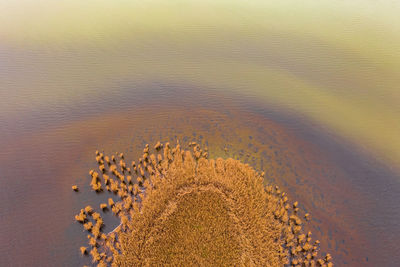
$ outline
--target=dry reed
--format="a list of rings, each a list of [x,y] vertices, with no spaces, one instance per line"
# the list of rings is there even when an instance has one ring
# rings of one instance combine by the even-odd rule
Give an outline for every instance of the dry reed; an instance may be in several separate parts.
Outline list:
[[[123,153],[118,155],[121,174],[117,169],[115,156],[111,156],[112,164],[104,165],[103,158],[109,163],[109,157],[96,151],[97,159],[103,173],[110,171],[117,180],[103,175],[107,188],[118,194],[120,200],[116,202],[109,197],[108,203],[113,213],[120,218],[121,223],[113,232],[105,234],[100,231],[103,221],[99,213],[86,210],[97,223],[87,222],[86,215],[83,209],[77,218],[91,234],[87,237],[92,248],[90,252],[93,262],[101,266],[140,266],[163,265],[184,266],[188,265],[211,266],[284,266],[333,266],[331,254],[319,259],[319,241],[311,242],[311,232],[303,233],[304,222],[300,219],[298,202],[288,205],[288,196],[277,187],[263,185],[264,173],[258,173],[249,166],[232,159],[223,159],[209,160],[207,150],[203,151],[196,142],[189,143],[194,152],[182,150],[179,144],[171,149],[169,143],[163,144],[159,142],[154,147],[156,154],[150,154],[149,144],[145,146],[142,158],[131,164],[134,175],[124,175],[127,170]],[[101,188],[101,182],[96,171],[91,171],[93,189]],[[100,207],[103,211],[108,206],[101,203]],[[306,223],[310,216],[307,212],[304,216]]]

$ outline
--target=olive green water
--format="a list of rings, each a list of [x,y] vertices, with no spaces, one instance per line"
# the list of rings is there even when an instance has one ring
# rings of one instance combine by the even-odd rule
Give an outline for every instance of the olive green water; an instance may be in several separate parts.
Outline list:
[[[175,139],[200,141],[209,146],[211,156],[235,156],[263,170],[289,193],[292,200],[299,200],[313,215],[314,233],[325,242],[325,251],[331,251],[339,267],[345,263],[357,266],[395,266],[399,259],[396,255],[396,241],[399,237],[400,149],[400,67],[400,22],[396,15],[400,12],[399,4],[394,1],[281,1],[230,2],[226,1],[86,1],[0,1],[0,243],[0,251],[6,265],[74,265],[82,263],[77,248],[85,241],[79,227],[73,223],[73,216],[85,203],[100,202],[89,190],[74,196],[70,189],[71,183],[86,184],[88,168],[94,168],[93,151],[104,148],[108,151],[123,151],[133,158],[146,142]],[[223,150],[225,144],[231,148],[227,155]]]

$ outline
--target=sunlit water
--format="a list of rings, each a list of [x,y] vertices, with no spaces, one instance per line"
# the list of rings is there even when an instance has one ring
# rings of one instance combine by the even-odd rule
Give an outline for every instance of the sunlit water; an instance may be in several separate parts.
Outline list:
[[[96,195],[88,188],[90,168],[95,168],[94,151],[101,148],[109,153],[117,151],[124,152],[129,160],[135,160],[146,143],[180,140],[183,145],[194,140],[209,148],[211,157],[235,157],[266,173],[267,180],[280,185],[292,201],[299,200],[302,208],[312,214],[311,229],[315,238],[322,240],[322,251],[331,253],[337,266],[396,266],[400,260],[397,245],[400,235],[400,96],[398,71],[400,67],[400,24],[396,15],[400,5],[390,1],[378,4],[372,1],[345,3],[338,1],[305,1],[301,6],[295,1],[247,4],[218,1],[206,2],[170,3],[123,1],[0,1],[0,52],[0,244],[1,266],[79,266],[88,261],[80,258],[78,248],[86,242],[86,236],[72,218],[85,205],[90,204],[97,207],[108,195]],[[106,228],[110,229],[118,223],[109,216],[106,220]],[[79,184],[81,193],[71,192],[71,184]]]

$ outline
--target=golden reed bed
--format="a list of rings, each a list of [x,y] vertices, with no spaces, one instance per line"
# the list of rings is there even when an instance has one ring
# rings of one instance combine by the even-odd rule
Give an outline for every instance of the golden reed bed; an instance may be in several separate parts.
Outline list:
[[[100,210],[111,209],[114,214],[120,218],[120,224],[113,232],[102,233],[103,220],[100,214],[88,206],[75,217],[89,233],[90,252],[86,247],[81,247],[81,254],[91,254],[93,262],[101,266],[229,266],[333,266],[331,256],[319,257],[319,241],[311,242],[311,232],[304,233],[302,225],[309,219],[309,214],[300,215],[297,201],[290,205],[287,196],[276,187],[263,184],[263,173],[259,174],[250,166],[233,159],[208,159],[208,150],[202,151],[199,145],[193,142],[189,144],[193,151],[183,150],[179,144],[172,149],[169,144],[156,143],[152,155],[148,144],[144,149],[142,158],[128,166],[122,154],[109,157],[95,151],[100,173],[90,170],[92,188],[97,192],[106,190],[119,196],[119,201],[115,202],[110,197],[107,203],[100,204]],[[74,192],[79,190],[73,186]]]

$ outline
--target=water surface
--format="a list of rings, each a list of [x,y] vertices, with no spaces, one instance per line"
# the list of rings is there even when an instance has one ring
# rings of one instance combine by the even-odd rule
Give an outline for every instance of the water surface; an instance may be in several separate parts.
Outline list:
[[[400,259],[397,255],[396,242],[400,236],[400,198],[400,79],[398,73],[400,63],[399,4],[394,1],[354,1],[347,3],[340,1],[306,1],[300,5],[297,1],[239,2],[209,1],[190,2],[171,1],[167,3],[134,1],[0,1],[1,16],[0,22],[0,253],[3,257],[1,265],[67,266],[83,264],[78,249],[85,241],[85,235],[72,219],[82,206],[89,204],[97,206],[108,195],[90,193],[88,169],[95,167],[94,150],[103,149],[109,153],[121,150],[133,161],[146,143],[179,139],[183,144],[194,140],[209,148],[211,157],[232,157],[240,159],[265,172],[269,181],[280,185],[293,201],[298,200],[302,208],[312,214],[311,228],[315,237],[322,241],[322,251],[331,252],[338,266],[395,266]],[[76,195],[69,187],[77,183],[83,190]],[[107,228],[118,223],[107,217]]]

